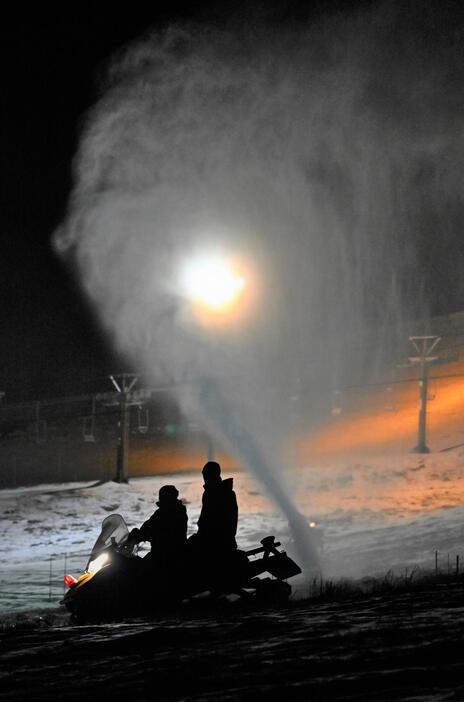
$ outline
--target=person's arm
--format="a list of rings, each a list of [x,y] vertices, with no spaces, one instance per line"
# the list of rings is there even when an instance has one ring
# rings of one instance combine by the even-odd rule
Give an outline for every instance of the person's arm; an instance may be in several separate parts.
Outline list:
[[[231,525],[233,532],[234,536],[236,535],[238,523],[238,505],[235,492],[232,490],[231,509]]]
[[[203,492],[202,499],[202,506],[199,517],[197,522],[197,526],[199,530],[200,529],[205,519],[205,515],[207,511],[208,507],[207,508],[208,497],[206,493],[207,492]]]
[[[183,516],[184,514],[183,531],[183,536],[186,540],[187,536],[188,526],[188,515],[184,505],[184,511]]]
[[[152,515],[148,520],[144,522],[138,531],[137,539],[138,538],[137,543],[144,541],[152,541],[153,532],[155,527],[155,515]]]
[[[136,527],[135,527],[129,532],[128,539],[129,539],[136,543],[140,532],[140,529]]]

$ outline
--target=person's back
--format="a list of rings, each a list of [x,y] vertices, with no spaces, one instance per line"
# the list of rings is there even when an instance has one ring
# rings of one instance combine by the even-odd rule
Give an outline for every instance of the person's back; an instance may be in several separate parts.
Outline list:
[[[170,561],[179,557],[183,552],[186,542],[188,519],[186,509],[182,502],[178,499],[178,491],[174,486],[166,485],[161,488],[159,492],[158,508],[154,513],[139,529],[135,529],[131,532],[130,539],[136,543],[143,541],[149,541],[151,545],[151,553],[154,561]]]
[[[235,493],[233,489],[233,478],[222,480],[218,463],[211,461],[203,467],[204,491],[202,499],[202,508],[198,523],[198,536],[202,544],[210,548],[233,549],[237,548],[235,537],[237,529],[238,515],[238,507]]]

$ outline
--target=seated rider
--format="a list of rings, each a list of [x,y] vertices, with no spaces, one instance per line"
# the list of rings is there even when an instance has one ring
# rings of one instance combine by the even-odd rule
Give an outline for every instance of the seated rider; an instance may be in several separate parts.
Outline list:
[[[223,550],[232,550],[237,548],[235,537],[237,529],[238,515],[238,509],[236,497],[233,487],[233,478],[222,480],[220,465],[214,461],[208,461],[202,471],[204,482],[204,491],[202,499],[202,507],[198,523],[198,532],[197,536],[199,544],[202,548],[219,548]]]
[[[128,539],[130,543],[135,544],[145,541],[149,541],[151,545],[151,558],[155,564],[168,564],[179,559],[185,549],[188,521],[186,508],[178,498],[179,492],[173,485],[165,485],[159,489],[158,508],[148,520],[143,523],[140,529],[135,528],[130,533]]]

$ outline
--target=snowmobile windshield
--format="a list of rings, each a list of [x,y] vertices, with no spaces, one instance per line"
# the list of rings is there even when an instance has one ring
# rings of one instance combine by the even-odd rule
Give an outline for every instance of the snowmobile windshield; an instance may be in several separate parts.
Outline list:
[[[112,514],[105,518],[102,523],[101,532],[96,541],[93,547],[90,555],[89,562],[96,558],[100,553],[112,543],[119,547],[127,538],[129,531],[127,526],[122,516],[118,514]]]

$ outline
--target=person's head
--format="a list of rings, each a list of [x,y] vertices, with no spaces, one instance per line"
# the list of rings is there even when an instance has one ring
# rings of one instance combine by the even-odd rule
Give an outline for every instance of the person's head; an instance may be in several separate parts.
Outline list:
[[[202,470],[202,474],[205,482],[205,484],[218,483],[221,479],[221,469],[219,463],[212,461],[208,461],[204,466]]]
[[[157,506],[168,506],[171,504],[175,503],[178,497],[179,493],[174,485],[165,485],[160,488],[158,497]]]

